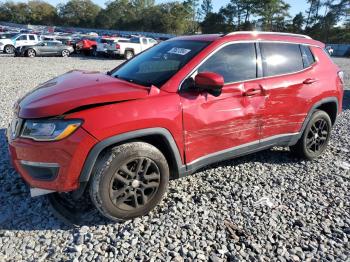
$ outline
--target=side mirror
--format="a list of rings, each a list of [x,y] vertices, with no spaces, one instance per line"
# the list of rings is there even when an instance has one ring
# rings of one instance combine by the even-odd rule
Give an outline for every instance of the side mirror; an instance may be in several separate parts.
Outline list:
[[[216,97],[220,95],[222,90],[222,88],[224,85],[224,77],[216,73],[210,72],[201,72],[196,75],[195,78],[194,83],[195,81],[195,87],[202,91],[205,91],[212,95]]]

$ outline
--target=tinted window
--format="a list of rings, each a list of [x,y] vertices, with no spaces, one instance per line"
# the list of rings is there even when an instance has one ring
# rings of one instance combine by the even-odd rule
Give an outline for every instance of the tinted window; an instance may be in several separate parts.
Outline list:
[[[309,47],[307,46],[301,45],[300,47],[302,55],[303,62],[304,68],[306,68],[312,65],[315,61],[315,59]]]
[[[207,71],[218,73],[224,77],[225,83],[235,82],[239,81],[252,79],[256,78],[257,70],[256,55],[255,44],[251,43],[240,43],[229,45],[221,49],[213,55],[199,67],[198,72],[202,72]]]
[[[260,43],[263,61],[264,71],[264,75],[267,76],[279,75],[284,74],[291,73],[299,71],[303,69],[303,63],[300,50],[299,45],[295,44],[273,43]]]
[[[155,85],[155,86],[160,87],[195,56],[211,42],[180,40],[170,41],[164,42],[149,49],[132,59],[113,71],[112,76],[132,82],[147,86]]]
[[[131,38],[130,41],[132,43],[140,43],[140,38]]]
[[[21,35],[21,36],[16,39],[18,40],[27,40],[27,35]]]
[[[29,35],[29,40],[35,40],[35,36],[33,35]]]
[[[111,40],[106,39],[100,39],[100,43],[109,43],[107,42]]]
[[[0,39],[8,39],[13,37],[17,34],[0,34]]]

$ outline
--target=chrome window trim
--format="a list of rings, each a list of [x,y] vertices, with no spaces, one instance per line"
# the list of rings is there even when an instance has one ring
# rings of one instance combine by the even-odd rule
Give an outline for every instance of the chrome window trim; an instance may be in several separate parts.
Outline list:
[[[213,51],[198,64],[195,68],[191,70],[191,72],[184,77],[180,83],[177,91],[181,91],[181,87],[186,79],[187,79],[194,74],[203,63],[207,61],[210,57],[214,55],[223,48],[227,46],[232,44],[247,43],[254,43],[258,44],[263,43],[280,43],[293,44],[311,46],[315,47],[320,48],[319,46],[310,44],[300,43],[285,41],[263,40],[246,40],[242,41],[231,41],[223,44]],[[308,67],[307,67],[302,70],[290,73],[283,74],[270,76],[264,76],[256,78],[243,80],[234,82],[225,83],[224,86],[240,83],[253,81],[258,80],[273,78],[274,77],[287,76],[303,72],[311,68],[317,64],[318,63],[318,59],[315,55],[315,63],[314,63]],[[264,66],[262,64],[261,56],[257,61],[257,63],[260,63],[260,66]]]

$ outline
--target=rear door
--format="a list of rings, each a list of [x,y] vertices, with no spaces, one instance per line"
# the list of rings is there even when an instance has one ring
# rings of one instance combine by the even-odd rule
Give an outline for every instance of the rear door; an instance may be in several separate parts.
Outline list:
[[[34,35],[28,35],[28,41],[30,45],[33,45],[38,43],[37,37]]]
[[[201,162],[208,164],[240,153],[238,152],[248,151],[259,146],[260,132],[260,111],[264,104],[265,98],[263,92],[253,90],[261,90],[257,62],[256,43],[233,43],[221,48],[207,59],[195,72],[192,77],[199,72],[213,72],[222,75],[225,81],[221,96],[215,97],[205,92],[191,92],[181,91],[183,112],[186,164],[201,166]]]
[[[267,96],[266,104],[263,110],[262,119],[262,139],[270,139],[278,137],[284,138],[288,140],[289,136],[300,131],[303,122],[306,116],[306,106],[307,102],[304,95],[304,91],[315,82],[312,80],[313,70],[312,66],[314,59],[308,47],[292,43],[264,42],[260,44],[263,66],[263,71],[265,79],[263,83]]]

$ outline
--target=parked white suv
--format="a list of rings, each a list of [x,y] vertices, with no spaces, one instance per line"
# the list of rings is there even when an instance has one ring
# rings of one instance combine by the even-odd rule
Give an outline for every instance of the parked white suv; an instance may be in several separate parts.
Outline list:
[[[151,38],[141,37],[132,37],[129,42],[118,41],[120,42],[113,47],[115,48],[108,49],[108,54],[112,55],[116,55],[124,57],[128,60],[147,49],[159,43],[155,40]]]
[[[0,39],[0,52],[3,52],[7,54],[11,54],[15,52],[15,48],[23,46],[35,45],[35,44],[39,43],[39,39],[37,35],[33,34],[18,34],[11,38],[4,39]]]

